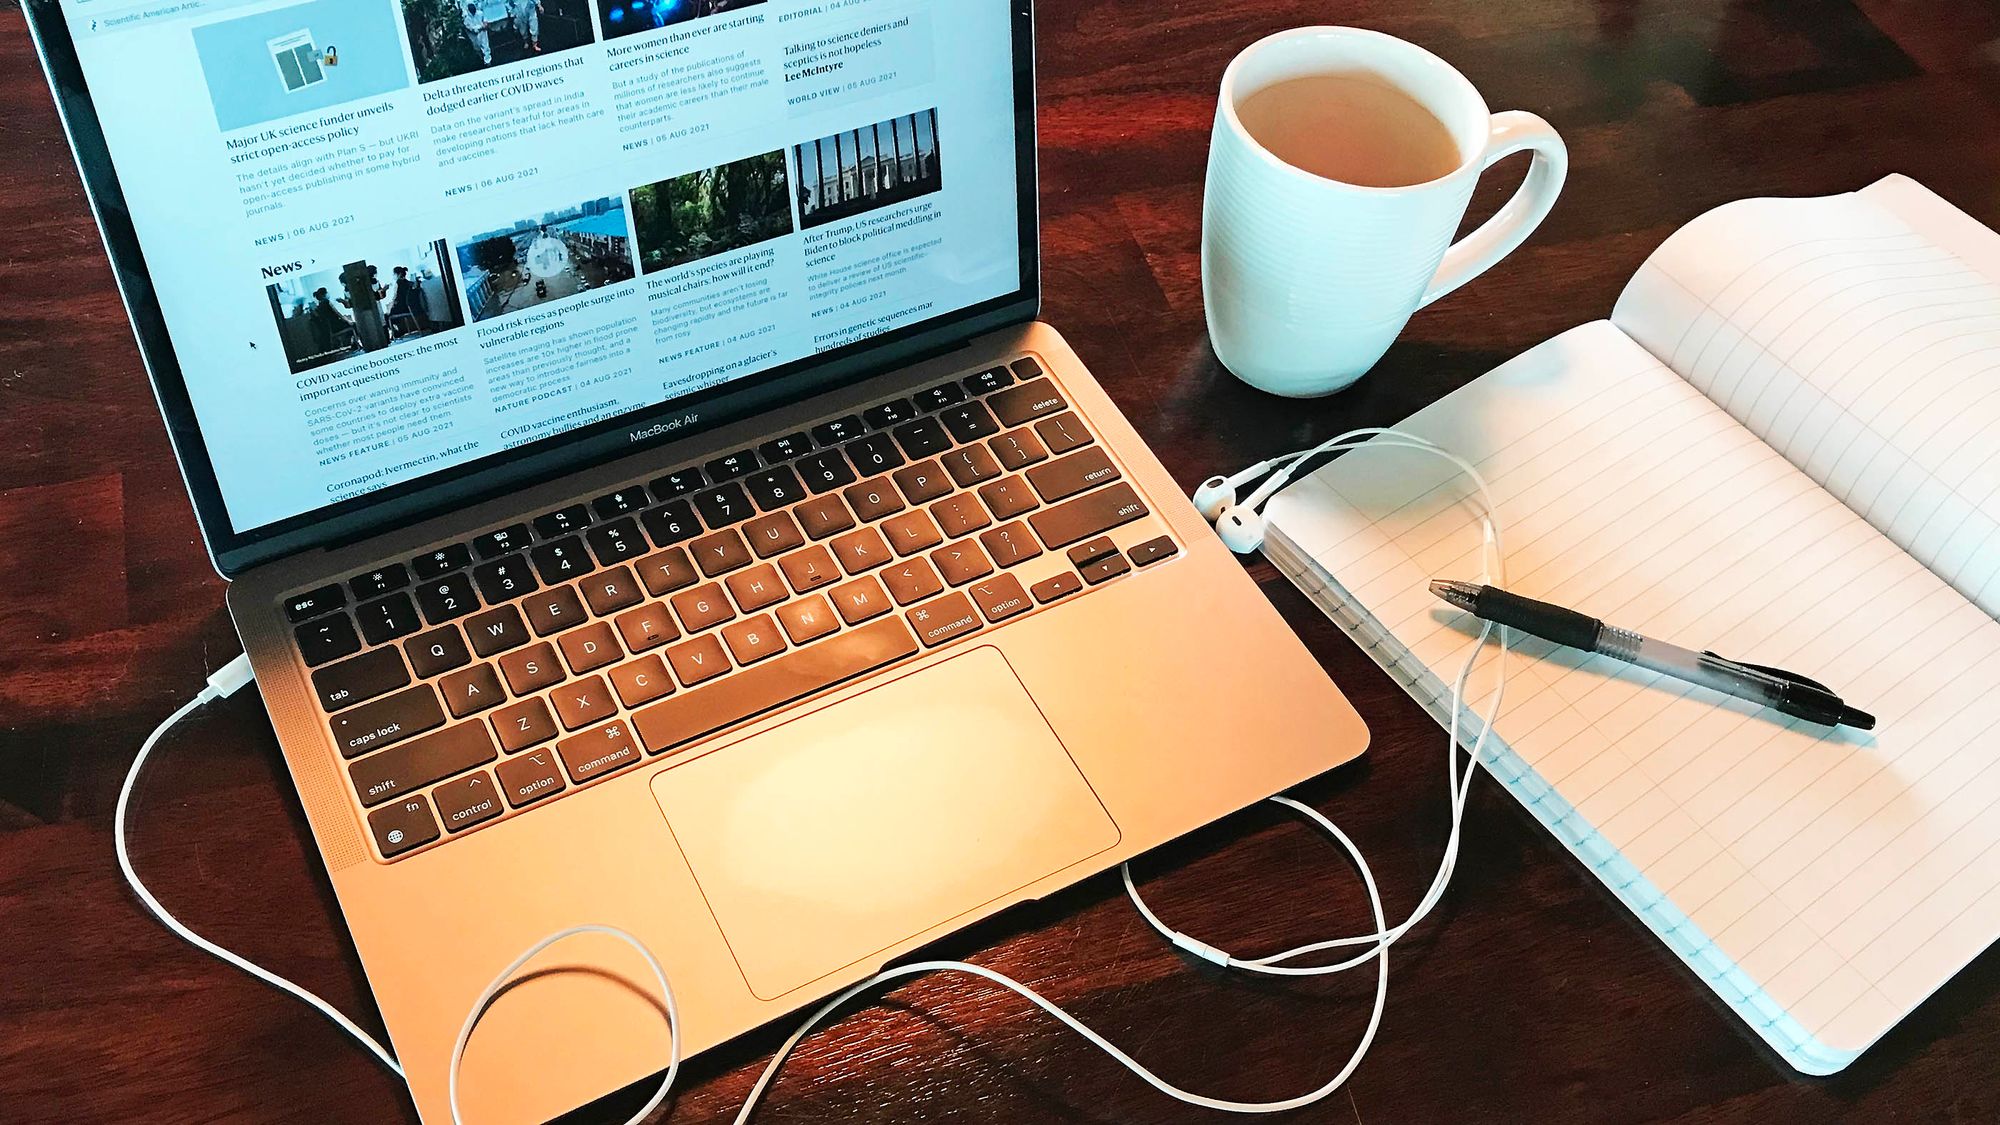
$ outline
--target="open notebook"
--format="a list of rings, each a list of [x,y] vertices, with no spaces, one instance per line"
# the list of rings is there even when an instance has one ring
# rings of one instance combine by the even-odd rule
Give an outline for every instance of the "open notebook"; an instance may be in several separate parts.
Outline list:
[[[1819,728],[1625,665],[1527,640],[1519,646],[1487,760],[1500,780],[1796,1069],[1828,1074],[1847,1064],[2000,935],[2000,477],[2000,238],[1910,179],[1893,176],[1857,193],[1821,199],[1755,199],[1720,207],[1673,235],[1634,277],[1611,316],[1549,340],[1401,424],[1478,464],[1497,495],[1510,587],[1644,633],[1816,677],[1880,720],[1873,733]],[[1481,537],[1465,484],[1448,465],[1409,450],[1362,448],[1295,483],[1270,503],[1266,553],[1442,720],[1473,625],[1425,591],[1429,578],[1477,578]]]

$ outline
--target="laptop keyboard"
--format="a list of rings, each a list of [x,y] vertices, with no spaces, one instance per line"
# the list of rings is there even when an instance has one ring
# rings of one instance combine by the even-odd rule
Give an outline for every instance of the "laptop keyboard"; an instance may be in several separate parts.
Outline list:
[[[1034,358],[1024,358],[798,431],[288,598],[283,607],[379,853],[389,860],[522,811],[784,705],[979,632],[1178,553],[1165,535],[1122,550],[1106,533],[1149,515],[1146,506]]]

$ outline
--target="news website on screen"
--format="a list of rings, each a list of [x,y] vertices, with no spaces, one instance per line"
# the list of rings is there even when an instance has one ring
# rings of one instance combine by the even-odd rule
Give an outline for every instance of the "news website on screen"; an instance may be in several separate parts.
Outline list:
[[[1021,285],[1012,43],[1009,0],[310,0],[287,2],[65,0],[79,54],[233,526],[242,532],[1009,294]]]

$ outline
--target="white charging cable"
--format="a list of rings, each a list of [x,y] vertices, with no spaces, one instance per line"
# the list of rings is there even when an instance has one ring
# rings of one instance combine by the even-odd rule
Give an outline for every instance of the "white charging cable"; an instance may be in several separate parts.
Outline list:
[[[313,1007],[399,1076],[404,1073],[393,1055],[329,1002],[297,984],[250,961],[194,932],[163,906],[139,878],[128,851],[128,812],[136,783],[148,759],[165,733],[194,711],[212,701],[229,697],[254,680],[248,655],[241,655],[210,677],[204,689],[168,717],[145,739],[122,784],[114,814],[114,847],[118,863],[125,880],[149,912],[171,932],[193,946]]]
[[[1310,1105],[1332,1094],[1350,1078],[1368,1052],[1386,1008],[1389,947],[1436,907],[1456,865],[1467,793],[1504,695],[1507,634],[1500,629],[1500,671],[1462,775],[1457,754],[1466,686],[1493,629],[1489,624],[1478,634],[1454,683],[1447,755],[1452,824],[1443,861],[1421,901],[1404,922],[1390,928],[1378,886],[1359,848],[1330,819],[1305,804],[1281,795],[1270,799],[1315,823],[1346,851],[1361,875],[1375,925],[1372,933],[1316,942],[1262,958],[1242,959],[1165,925],[1139,895],[1127,865],[1120,870],[1126,890],[1145,921],[1181,950],[1231,970],[1277,976],[1324,975],[1376,961],[1377,979],[1372,1009],[1364,1032],[1345,1064],[1322,1087],[1292,1098],[1267,1102],[1245,1102],[1209,1097],[1174,1086],[1036,990],[986,967],[955,961],[922,962],[887,969],[847,989],[817,1009],[780,1047],[750,1092],[735,1121],[745,1125],[794,1048],[844,1003],[879,985],[934,972],[964,972],[989,981],[1026,998],[1163,1094],[1193,1106],[1243,1114],[1282,1112]],[[164,908],[139,879],[128,855],[126,818],[138,776],[163,734],[200,706],[233,693],[252,680],[248,657],[239,657],[211,678],[203,691],[168,717],[144,742],[127,775],[117,803],[113,840],[122,874],[149,911],[173,933],[224,962],[307,1003],[356,1040],[399,1077],[405,1073],[392,1054],[324,999],[193,932]],[[637,1125],[665,1101],[677,1077],[682,1051],[681,1021],[668,973],[644,940],[615,926],[596,924],[571,927],[536,942],[499,973],[473,1003],[453,1048],[447,1081],[452,1121],[462,1125],[458,1093],[462,1058],[472,1035],[495,1000],[534,958],[557,943],[585,934],[607,935],[629,944],[648,963],[666,1006],[670,1037],[670,1061],[654,1095],[626,1124]],[[1392,430],[1374,429],[1344,434],[1310,450],[1267,461],[1227,483],[1230,488],[1274,468],[1279,472],[1241,506],[1252,513],[1313,455],[1361,446],[1420,449],[1449,460],[1474,481],[1483,507],[1482,581],[1505,581],[1495,507],[1485,481],[1473,466],[1422,438]],[[1318,952],[1367,947],[1344,962],[1296,967],[1286,963]]]

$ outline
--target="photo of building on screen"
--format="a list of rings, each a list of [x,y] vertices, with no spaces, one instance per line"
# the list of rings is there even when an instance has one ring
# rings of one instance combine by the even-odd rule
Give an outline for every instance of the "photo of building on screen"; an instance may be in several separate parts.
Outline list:
[[[635,276],[623,196],[596,199],[530,218],[522,218],[507,227],[479,234],[459,242],[456,251],[473,320],[481,321],[625,281]]]
[[[802,225],[810,229],[941,190],[937,111],[931,109],[835,134],[795,148]]]
[[[604,36],[607,40],[735,11],[763,4],[767,0],[597,0]]]
[[[410,250],[356,259],[337,268],[316,270],[281,279],[266,289],[291,371],[299,373],[369,352],[377,352],[464,326],[446,241],[439,240]]]

